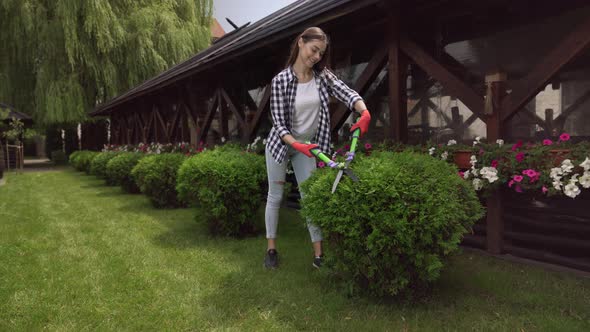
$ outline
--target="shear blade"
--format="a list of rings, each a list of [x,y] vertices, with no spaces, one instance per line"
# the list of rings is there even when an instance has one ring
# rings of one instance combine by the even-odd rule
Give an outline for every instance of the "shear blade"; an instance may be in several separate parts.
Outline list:
[[[347,169],[345,171],[348,176],[355,182],[358,182],[359,180],[358,178],[351,170]]]
[[[344,171],[342,170],[340,170],[337,175],[335,180],[333,184],[332,191],[330,192],[334,193],[342,176]]]

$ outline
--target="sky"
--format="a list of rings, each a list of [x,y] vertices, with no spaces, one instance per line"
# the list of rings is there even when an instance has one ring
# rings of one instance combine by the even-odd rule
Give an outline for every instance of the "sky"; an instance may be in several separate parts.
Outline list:
[[[238,27],[243,25],[248,22],[253,23],[286,6],[296,1],[297,0],[214,0],[214,18],[216,18],[226,33],[232,31],[233,27],[226,21],[226,17],[232,20]]]

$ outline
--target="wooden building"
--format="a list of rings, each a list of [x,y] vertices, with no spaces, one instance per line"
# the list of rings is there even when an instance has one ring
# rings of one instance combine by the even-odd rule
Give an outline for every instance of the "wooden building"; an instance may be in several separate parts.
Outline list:
[[[448,139],[469,140],[475,136],[484,136],[491,140],[535,139],[553,136],[566,129],[575,140],[590,137],[590,121],[585,121],[586,107],[590,96],[589,62],[590,26],[590,3],[581,0],[559,1],[535,0],[300,0],[255,23],[230,32],[199,54],[96,108],[91,115],[111,117],[112,143],[129,144],[142,142],[215,141],[223,137],[246,142],[269,131],[269,84],[273,76],[283,69],[292,39],[306,27],[319,26],[330,35],[332,50],[331,64],[337,74],[364,97],[373,116],[368,139],[417,143],[429,140],[444,142]],[[585,243],[590,235],[588,219],[565,222],[571,224],[585,238],[565,252],[543,247],[546,235],[524,241],[513,231],[506,231],[505,199],[499,194],[487,200],[488,212],[486,223],[468,242],[496,254],[507,253],[542,259],[547,251],[554,250],[550,261],[590,271],[590,251]],[[334,140],[342,139],[350,113],[343,105],[332,103],[331,108],[331,124]],[[549,221],[543,228],[550,233],[555,226]],[[558,242],[568,241],[565,234]]]

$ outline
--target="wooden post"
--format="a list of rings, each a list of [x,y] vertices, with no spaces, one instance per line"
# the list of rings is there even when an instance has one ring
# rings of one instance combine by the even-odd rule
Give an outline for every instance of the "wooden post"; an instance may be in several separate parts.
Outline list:
[[[389,16],[389,53],[388,74],[389,86],[388,94],[390,118],[390,136],[394,141],[406,143],[408,138],[408,132],[407,125],[408,121],[407,114],[406,89],[406,65],[407,61],[400,48],[400,32],[401,26],[399,13],[401,8],[391,6]]]
[[[487,251],[493,254],[502,254],[504,246],[504,225],[503,216],[502,195],[501,190],[496,190],[486,199],[487,211],[486,221],[487,241]],[[487,116],[486,122],[487,126],[487,140],[492,143],[502,137],[502,124],[500,116],[501,112],[501,100],[506,94],[505,86],[506,74],[502,73],[494,73],[485,77],[486,84],[491,84],[491,95],[488,94],[488,98],[491,98],[491,102],[487,102],[492,109],[486,109],[483,113],[492,113]]]
[[[545,120],[547,133],[545,134],[552,136],[557,136],[555,128],[554,113],[553,109],[547,108],[549,109],[545,109]]]

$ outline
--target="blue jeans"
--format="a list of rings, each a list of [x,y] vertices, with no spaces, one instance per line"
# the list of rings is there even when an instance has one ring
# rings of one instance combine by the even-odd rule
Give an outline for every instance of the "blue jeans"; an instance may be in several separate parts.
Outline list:
[[[265,213],[266,235],[267,239],[275,239],[277,235],[277,231],[279,216],[279,210],[283,195],[288,161],[290,160],[298,183],[303,183],[311,174],[316,167],[316,163],[315,158],[309,158],[303,154],[289,147],[285,160],[280,164],[275,161],[267,147],[265,152],[268,181],[269,186]],[[322,236],[321,229],[309,220],[306,221],[312,242],[317,242],[322,240]]]

